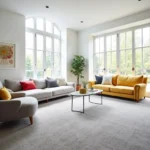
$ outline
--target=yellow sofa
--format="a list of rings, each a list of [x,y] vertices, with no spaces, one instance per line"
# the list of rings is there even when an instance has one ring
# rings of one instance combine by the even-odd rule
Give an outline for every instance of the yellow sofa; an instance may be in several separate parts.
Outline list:
[[[114,75],[112,78],[112,85],[108,85],[96,84],[95,85],[96,81],[89,81],[88,84],[88,88],[100,89],[103,90],[102,94],[107,95],[126,98],[132,99],[138,102],[140,100],[144,98],[145,98],[146,93],[147,77],[141,76],[128,76],[118,75]]]

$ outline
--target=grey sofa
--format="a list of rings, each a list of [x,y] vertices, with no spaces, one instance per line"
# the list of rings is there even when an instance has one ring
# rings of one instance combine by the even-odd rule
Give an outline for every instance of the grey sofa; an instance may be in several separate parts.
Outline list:
[[[33,116],[35,113],[38,107],[38,102],[36,98],[32,97],[23,97],[26,95],[23,93],[11,93],[13,99],[9,100],[0,100],[0,122],[4,122],[8,121],[17,120],[23,118],[29,117],[31,125],[33,122]]]
[[[20,81],[14,80],[5,80],[5,84],[4,82],[5,87],[13,91],[13,93],[18,93],[18,94],[20,93],[25,95],[23,96],[29,96],[34,97],[39,101],[48,100],[59,97],[67,95],[74,91],[75,91],[75,83],[73,82],[67,82],[63,85],[61,85],[58,87],[47,88],[46,86],[46,82],[44,78],[43,80],[34,80],[34,82],[36,86],[37,89],[30,90],[24,91],[23,92],[20,84]]]

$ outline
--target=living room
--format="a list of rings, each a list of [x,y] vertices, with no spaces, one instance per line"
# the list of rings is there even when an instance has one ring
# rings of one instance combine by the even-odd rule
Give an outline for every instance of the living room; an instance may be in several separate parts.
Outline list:
[[[20,1],[0,0],[0,100],[0,150],[48,150],[134,150],[150,150],[150,131],[149,127],[150,123],[150,47],[150,0],[130,0],[122,1],[116,0],[112,1],[90,0],[85,1],[77,0],[54,0],[56,1],[47,0],[42,1],[24,0]]]

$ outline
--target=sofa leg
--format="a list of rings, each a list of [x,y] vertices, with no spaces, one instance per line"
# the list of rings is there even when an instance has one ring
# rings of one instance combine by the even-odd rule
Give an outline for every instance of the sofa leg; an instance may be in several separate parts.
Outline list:
[[[30,123],[33,124],[33,117],[29,117]]]

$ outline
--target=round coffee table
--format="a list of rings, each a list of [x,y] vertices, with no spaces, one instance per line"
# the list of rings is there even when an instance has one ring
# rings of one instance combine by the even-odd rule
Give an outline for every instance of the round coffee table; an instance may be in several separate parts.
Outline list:
[[[72,98],[71,107],[71,111],[75,112],[79,112],[84,113],[84,98],[85,96],[89,96],[89,102],[92,103],[102,105],[103,101],[102,100],[102,94],[103,90],[94,89],[93,91],[88,90],[86,94],[80,94],[79,91],[72,92],[71,94],[70,94]],[[74,96],[82,96],[83,98],[83,111],[74,110],[73,107],[73,102],[74,98],[73,100]],[[93,95],[97,95],[95,94],[100,94],[101,96],[101,103],[97,103],[90,101],[90,96]]]

